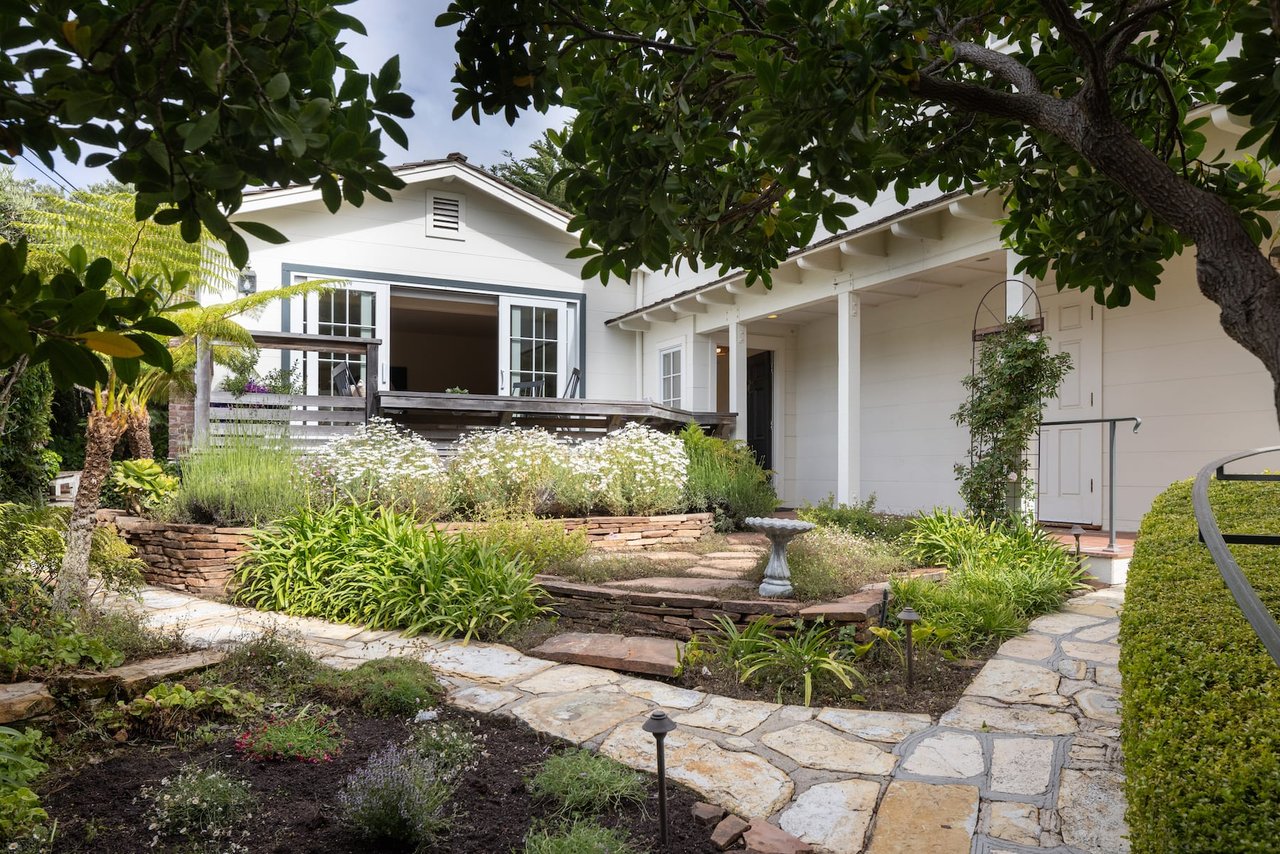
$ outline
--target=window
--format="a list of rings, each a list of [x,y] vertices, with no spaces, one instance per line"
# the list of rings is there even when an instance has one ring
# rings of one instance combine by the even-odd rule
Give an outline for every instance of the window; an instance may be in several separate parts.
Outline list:
[[[682,408],[682,350],[679,346],[660,351],[660,370],[662,402],[664,406],[675,408]]]
[[[465,200],[462,195],[433,192],[428,194],[426,235],[448,239],[462,240],[465,221]]]
[[[532,305],[513,305],[510,309],[510,367],[512,383],[511,392],[515,396],[538,397],[557,397],[559,393],[558,383],[559,371],[559,309]]]
[[[372,338],[376,336],[375,299],[373,292],[343,288],[318,294],[318,334],[327,335]],[[348,382],[353,384],[364,378],[366,370],[365,356],[320,352],[318,356],[318,386],[320,394],[342,394],[345,390],[337,387]],[[340,366],[350,367],[349,377],[344,378]]]

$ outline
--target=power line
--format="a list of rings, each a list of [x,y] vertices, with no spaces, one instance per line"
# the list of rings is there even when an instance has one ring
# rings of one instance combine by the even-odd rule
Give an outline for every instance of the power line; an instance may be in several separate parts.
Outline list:
[[[77,188],[64,178],[57,174],[56,170],[52,170],[57,177],[52,176],[38,163],[29,157],[24,153],[18,155],[40,173],[46,179],[56,185],[61,189],[66,189],[74,192]]]

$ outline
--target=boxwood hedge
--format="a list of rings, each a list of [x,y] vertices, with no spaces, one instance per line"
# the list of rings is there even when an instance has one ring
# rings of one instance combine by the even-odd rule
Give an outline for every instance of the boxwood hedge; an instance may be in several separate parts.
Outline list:
[[[1268,852],[1280,849],[1280,667],[1271,660],[1230,595],[1206,548],[1199,542],[1191,498],[1191,481],[1174,484],[1156,500],[1143,522],[1130,569],[1120,635],[1124,717],[1122,735],[1127,774],[1128,816],[1134,852]],[[1225,482],[1212,484],[1210,499],[1224,532],[1280,533],[1280,483]],[[1280,547],[1232,546],[1233,553],[1253,586],[1274,613],[1280,613]]]

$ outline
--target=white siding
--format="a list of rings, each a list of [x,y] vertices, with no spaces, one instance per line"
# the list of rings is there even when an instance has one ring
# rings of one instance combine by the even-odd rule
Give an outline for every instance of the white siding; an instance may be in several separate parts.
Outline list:
[[[830,318],[814,322],[800,328],[796,334],[794,381],[794,486],[787,498],[794,503],[816,502],[836,491],[836,443],[837,323],[834,313]]]

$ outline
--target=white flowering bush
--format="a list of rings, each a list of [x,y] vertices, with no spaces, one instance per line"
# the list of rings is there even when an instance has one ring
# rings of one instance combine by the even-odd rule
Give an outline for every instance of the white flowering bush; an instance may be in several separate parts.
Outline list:
[[[561,504],[574,512],[585,513],[600,509],[614,515],[642,515],[678,511],[684,506],[688,466],[688,459],[682,439],[636,423],[632,423],[599,439],[572,447],[564,475],[559,483],[558,496]]]
[[[149,827],[156,835],[153,845],[163,838],[180,838],[184,840],[198,840],[196,850],[227,852],[249,850],[237,841],[246,837],[245,823],[249,819],[254,798],[248,783],[234,778],[219,770],[204,770],[194,763],[188,763],[175,776],[163,778],[156,787],[143,787],[141,795],[152,803],[149,812]]]
[[[499,518],[542,513],[550,509],[555,501],[554,488],[569,460],[568,448],[546,430],[506,428],[469,433],[460,440],[449,469],[450,480],[459,509],[478,518]]]
[[[351,434],[335,439],[310,456],[308,462],[314,485],[331,498],[345,496],[361,500],[371,500],[384,506],[413,511],[428,517],[439,517],[450,509],[450,493],[446,470],[431,443],[410,431],[401,429],[388,419],[375,417]]]

